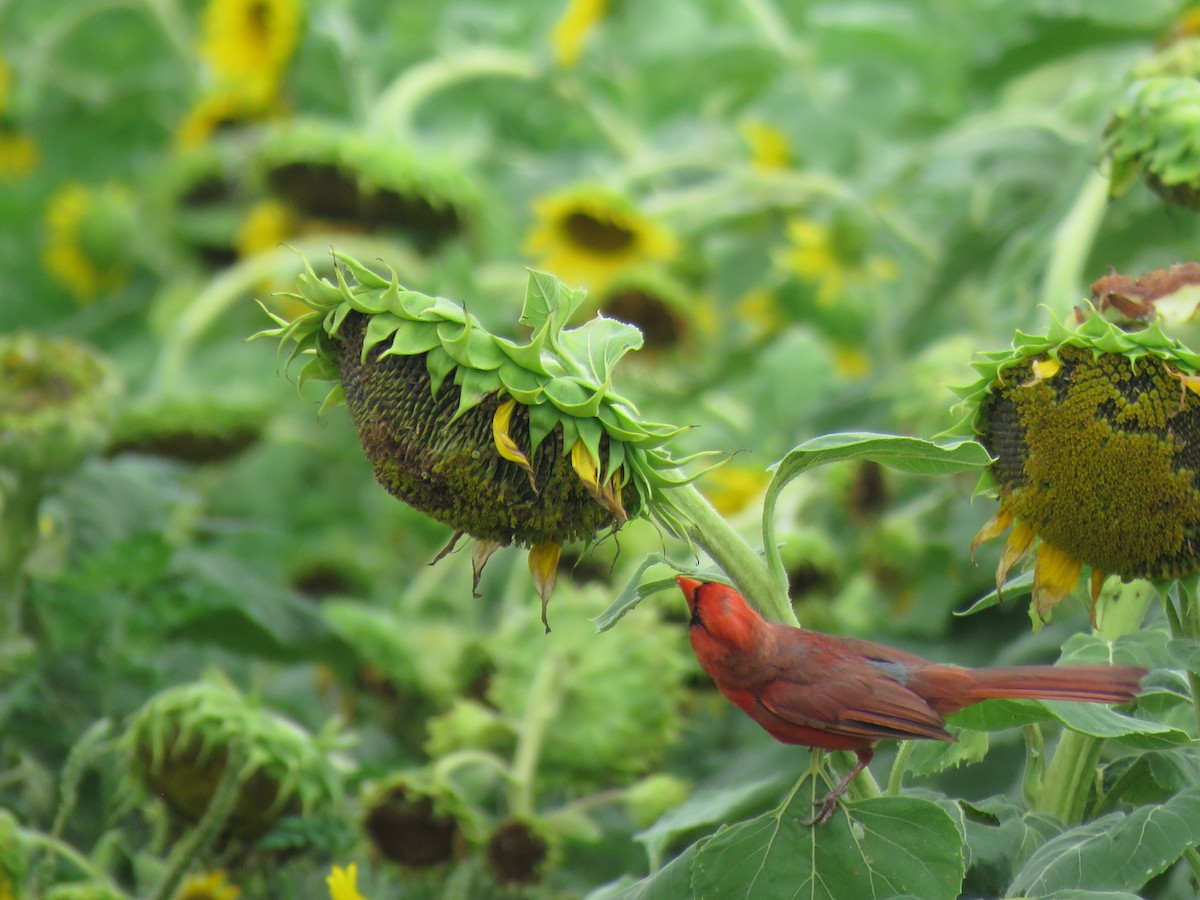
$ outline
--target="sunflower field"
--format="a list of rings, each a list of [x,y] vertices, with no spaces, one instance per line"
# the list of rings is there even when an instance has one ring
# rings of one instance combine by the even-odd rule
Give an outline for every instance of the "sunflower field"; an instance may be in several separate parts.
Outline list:
[[[679,898],[1191,900],[1200,886],[1200,7],[1181,0],[425,0],[0,0],[0,900]],[[953,666],[1100,665],[1125,684],[1077,703],[992,690],[950,694],[958,670],[923,671],[910,654]],[[702,648],[770,633],[754,650],[758,681]],[[734,627],[695,598],[744,596]],[[824,663],[812,644],[861,649],[853,664]],[[793,705],[781,712],[770,691],[787,680]]]

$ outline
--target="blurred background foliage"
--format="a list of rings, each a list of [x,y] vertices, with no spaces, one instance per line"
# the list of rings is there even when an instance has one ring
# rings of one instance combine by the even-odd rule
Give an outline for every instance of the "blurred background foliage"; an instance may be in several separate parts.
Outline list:
[[[123,386],[100,399],[108,438],[55,472],[39,474],[21,567],[22,623],[0,643],[0,804],[20,827],[24,870],[0,871],[0,893],[90,881],[146,897],[190,873],[190,896],[324,896],[328,867],[354,861],[366,896],[579,896],[623,874],[639,876],[715,826],[771,807],[808,761],[804,751],[774,746],[714,693],[687,650],[684,603],[667,593],[603,636],[591,624],[651,551],[688,563],[688,551],[639,521],[594,548],[567,547],[546,637],[525,567],[501,550],[473,599],[468,553],[429,566],[449,531],[391,499],[375,482],[343,408],[316,417],[321,393],[287,382],[268,345],[243,341],[266,322],[254,296],[285,317],[301,251],[317,259],[331,247],[392,265],[411,288],[456,298],[497,333],[515,336],[528,265],[590,289],[588,308],[639,324],[648,344],[617,377],[649,419],[693,426],[681,446],[733,454],[700,488],[753,542],[769,465],[806,437],[843,429],[932,436],[955,423],[949,386],[971,380],[970,359],[1065,311],[1110,267],[1132,274],[1194,256],[1197,221],[1138,184],[1108,203],[1101,178],[1103,136],[1136,65],[1195,22],[1179,0],[913,0],[857,3],[750,0],[394,3],[383,0],[0,0],[0,329],[86,342],[111,362]],[[1083,604],[1067,605],[1035,634],[1020,603],[962,620],[952,615],[989,590],[998,549],[966,552],[990,505],[970,502],[972,480],[905,477],[867,462],[825,468],[790,487],[779,515],[792,597],[806,626],[891,641],[942,660],[971,664],[1045,660],[1088,621]],[[221,767],[246,751],[203,729],[230,716],[271,717],[254,732],[263,820],[246,834],[227,826],[201,858],[178,863],[199,815],[188,802],[150,802],[174,776],[218,796]],[[978,802],[1019,791],[1020,733],[995,735],[988,765],[950,770],[921,783]],[[650,827],[687,796],[711,798],[708,807]],[[17,510],[19,473],[6,476],[7,514]],[[178,708],[162,700],[186,686],[200,699]],[[153,754],[132,722],[158,730]]]

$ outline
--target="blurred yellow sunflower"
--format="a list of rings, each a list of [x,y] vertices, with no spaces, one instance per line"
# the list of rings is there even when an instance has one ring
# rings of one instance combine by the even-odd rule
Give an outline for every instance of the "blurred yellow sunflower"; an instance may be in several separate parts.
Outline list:
[[[19,131],[10,123],[0,120],[0,181],[15,180],[25,176],[35,168],[40,160],[40,153],[37,145],[30,136]]]
[[[777,264],[807,282],[817,285],[817,301],[820,306],[832,307],[852,289],[869,288],[896,278],[899,273],[897,262],[887,257],[868,255],[866,248],[866,235],[861,225],[848,217],[837,217],[831,226],[807,218],[793,217],[786,223],[789,246],[777,255]]]
[[[108,185],[97,191],[79,183],[67,183],[50,198],[44,215],[48,232],[43,252],[43,264],[52,277],[66,287],[81,301],[90,299],[103,292],[116,289],[125,283],[128,276],[128,259],[124,242],[130,232],[132,213],[128,191],[119,185]]]
[[[241,894],[241,890],[236,886],[228,884],[226,880],[226,872],[222,870],[215,870],[201,875],[191,876],[176,895],[175,900],[237,900]]]
[[[701,491],[717,511],[723,516],[728,517],[736,515],[746,509],[761,498],[770,479],[769,473],[762,469],[728,464],[713,469],[705,474],[700,484]]]
[[[757,170],[776,170],[786,168],[793,162],[793,154],[789,141],[782,131],[773,125],[757,120],[744,120],[739,124],[738,129],[741,136],[751,153],[751,164]]]
[[[338,866],[333,866],[330,875],[325,879],[329,888],[331,900],[366,900],[357,888],[357,867],[356,863],[351,863],[344,869]]]
[[[593,187],[571,188],[535,202],[537,223],[527,236],[524,251],[538,259],[538,264],[565,281],[597,288],[604,286],[617,275],[643,263],[670,260],[678,253],[678,241],[666,228],[643,215],[629,200],[613,192]]]
[[[553,27],[550,38],[551,47],[556,65],[562,68],[571,68],[577,65],[587,40],[607,13],[609,8],[609,0],[568,0],[566,8]]]
[[[264,95],[274,94],[286,66],[295,50],[299,35],[302,12],[298,0],[211,0],[204,10],[200,54],[212,69],[218,83]]]

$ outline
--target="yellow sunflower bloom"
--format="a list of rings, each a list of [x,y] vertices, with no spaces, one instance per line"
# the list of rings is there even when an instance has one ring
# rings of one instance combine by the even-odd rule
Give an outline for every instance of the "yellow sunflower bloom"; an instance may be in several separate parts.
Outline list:
[[[357,888],[357,867],[356,863],[351,863],[344,869],[338,866],[333,866],[330,875],[325,879],[329,888],[331,900],[366,900]]]
[[[199,53],[212,69],[218,83],[243,90],[256,88],[261,95],[274,94],[286,66],[294,52],[299,36],[302,13],[298,0],[210,0],[204,12]]]
[[[129,214],[129,193],[122,187],[110,185],[97,192],[80,183],[68,183],[49,200],[45,216],[48,233],[43,252],[43,264],[51,276],[68,288],[79,300],[84,301],[123,285],[128,277],[128,268],[120,246],[122,218]]]
[[[566,8],[552,29],[550,41],[555,63],[562,68],[572,68],[577,64],[582,55],[583,48],[590,36],[607,13],[609,8],[609,0],[569,0]]]
[[[678,241],[664,227],[641,214],[633,204],[615,193],[595,188],[576,188],[547,197],[534,204],[538,223],[529,233],[524,250],[538,259],[538,264],[565,281],[600,288],[622,273],[644,263],[670,260],[678,253]]]
[[[796,275],[802,280],[817,285],[817,303],[826,307],[832,307],[852,289],[870,288],[896,278],[899,270],[895,261],[883,256],[868,256],[864,246],[865,238],[860,227],[849,219],[839,219],[830,227],[810,219],[796,217],[789,220],[787,227],[789,246],[777,256],[777,264]]]
[[[193,876],[188,879],[176,895],[175,900],[237,900],[241,894],[241,889],[226,882],[226,872],[222,870],[214,870],[203,875]]]

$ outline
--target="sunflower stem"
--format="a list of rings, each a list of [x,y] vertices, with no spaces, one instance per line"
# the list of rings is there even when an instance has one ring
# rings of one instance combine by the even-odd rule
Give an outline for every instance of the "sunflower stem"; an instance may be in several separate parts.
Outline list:
[[[1051,814],[1067,825],[1074,825],[1082,821],[1094,782],[1103,739],[1068,730],[1063,734],[1041,781],[1040,789],[1031,806],[1035,811]],[[1105,640],[1112,641],[1123,634],[1138,631],[1153,592],[1147,590],[1146,582],[1134,581],[1121,584],[1115,592],[1103,594],[1097,605],[1097,621],[1103,624],[1094,633]]]
[[[530,687],[525,714],[520,726],[520,731],[510,770],[509,812],[516,817],[530,817],[535,811],[534,790],[538,763],[549,723],[557,713],[561,703],[561,662],[557,654],[549,652],[542,656]]]
[[[456,56],[435,58],[406,70],[386,87],[374,104],[370,125],[372,130],[389,130],[405,136],[411,133],[413,120],[417,109],[436,93],[468,80],[487,77],[504,77],[530,81],[539,74],[539,68],[529,56],[491,47],[480,47]]]
[[[193,863],[211,847],[234,809],[245,777],[243,770],[248,755],[244,745],[235,745],[230,748],[222,775],[203,815],[192,830],[176,845],[167,862],[167,870],[154,896],[155,900],[171,900],[175,895],[180,883],[188,873]]]
[[[23,611],[26,581],[25,564],[38,543],[38,513],[44,493],[42,478],[28,474],[13,474],[11,478],[0,480],[0,646],[19,639],[23,630]]]
[[[1059,321],[1065,317],[1077,301],[1081,286],[1081,278],[1087,258],[1107,209],[1109,185],[1108,179],[1094,171],[1088,174],[1071,208],[1056,229],[1052,242],[1051,251],[1041,292],[1040,304],[1048,307]]]
[[[750,547],[737,531],[726,522],[693,484],[672,488],[672,500],[684,514],[690,525],[687,537],[705,551],[731,579],[750,605],[766,618],[792,625],[799,625],[786,592],[777,589],[763,558]]]
[[[915,741],[902,741],[899,746],[890,771],[886,789],[887,796],[899,796],[903,782],[903,778],[907,771],[909,759],[915,748]]]

